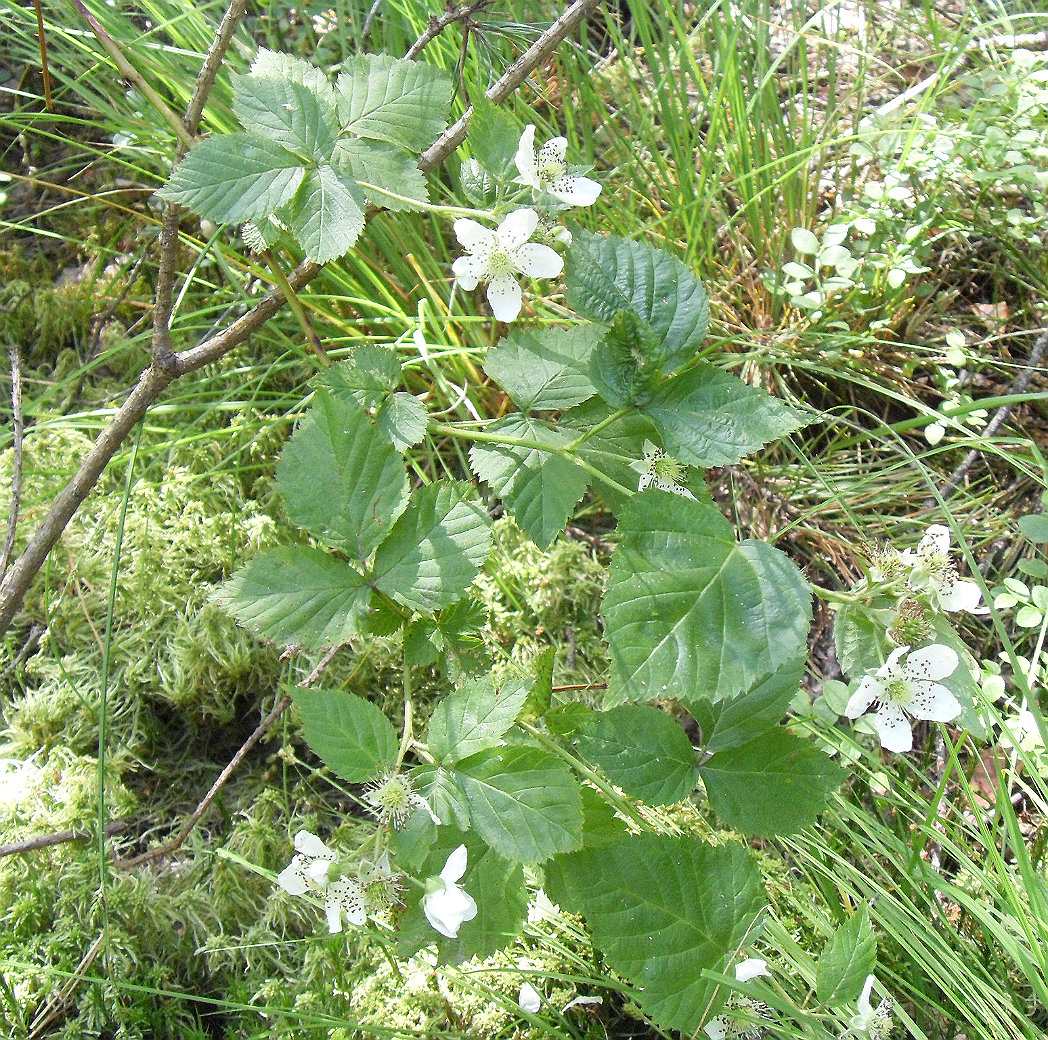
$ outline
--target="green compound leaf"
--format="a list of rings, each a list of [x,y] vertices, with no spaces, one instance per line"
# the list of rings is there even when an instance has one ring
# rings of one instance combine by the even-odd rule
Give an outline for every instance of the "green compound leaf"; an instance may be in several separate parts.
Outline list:
[[[358,55],[347,59],[336,83],[339,116],[345,133],[358,137],[387,142],[416,152],[430,144],[443,130],[446,124],[445,113],[451,97],[451,80],[445,73],[427,64],[380,55]]]
[[[331,162],[342,175],[356,182],[363,182],[404,197],[424,203],[429,201],[425,177],[418,168],[416,158],[393,146],[350,138],[341,138],[335,147]],[[361,187],[370,202],[377,206],[393,211],[411,209],[413,203],[391,198],[387,195]]]
[[[563,456],[536,448],[476,442],[470,450],[470,461],[474,473],[488,484],[503,502],[527,536],[543,549],[547,548],[562,530],[588,485],[588,477],[585,471]],[[528,417],[511,416],[487,427],[487,432],[548,445],[552,448],[568,445],[569,439],[540,420]]]
[[[644,705],[623,705],[595,715],[583,728],[577,739],[580,751],[591,762],[598,766],[609,779],[628,794],[651,805],[673,804],[687,797],[695,787],[697,776],[694,750],[678,722],[658,709]]]
[[[419,869],[414,872],[419,878],[438,877],[451,853],[460,844],[467,845],[467,869],[459,884],[475,899],[478,913],[473,920],[463,923],[456,938],[447,938],[435,931],[426,919],[423,906],[424,890],[412,887],[403,894],[405,910],[398,923],[396,941],[397,954],[404,959],[431,945],[437,944],[439,963],[460,963],[473,957],[485,957],[507,946],[520,932],[525,920],[527,899],[521,864],[509,862],[474,837],[451,828],[441,828],[437,840]]]
[[[213,599],[243,624],[281,645],[297,645],[310,649],[318,649],[344,642],[358,630],[358,621],[368,608],[370,590],[362,577],[346,563],[316,549],[294,546],[265,551],[234,573],[216,592]]]
[[[664,382],[642,408],[658,429],[667,452],[681,462],[702,467],[730,465],[766,444],[807,424],[811,419],[781,401],[747,385],[734,376],[705,362]]]
[[[491,551],[491,527],[486,512],[464,482],[443,482],[427,486],[414,493],[411,503],[376,552],[372,570],[376,587],[409,609],[428,613],[459,600],[473,581]]]
[[[325,73],[307,61],[283,52],[276,52],[261,47],[250,69],[252,77],[281,79],[303,86],[315,94],[323,104],[333,108],[337,107],[337,96]]]
[[[438,762],[449,763],[458,761],[487,748],[497,746],[519,714],[527,698],[529,686],[520,682],[508,686],[498,693],[490,677],[466,682],[437,705],[430,719],[427,744],[430,753]]]
[[[233,112],[240,123],[254,133],[266,137],[301,157],[304,162],[324,162],[330,157],[339,130],[334,98],[326,101],[305,85],[280,77],[251,75],[233,76]]]
[[[595,942],[611,966],[638,988],[631,995],[661,1028],[695,1035],[718,1001],[717,983],[702,978],[704,969],[723,973],[766,902],[759,871],[749,851],[737,845],[711,847],[693,835],[678,838],[643,833],[556,858],[547,870],[547,888],[552,899],[570,911],[583,914]]]
[[[847,772],[808,740],[776,727],[744,745],[715,754],[699,768],[712,808],[725,823],[749,835],[772,836],[793,833],[811,824],[826,806],[829,796],[845,779]]]
[[[717,701],[746,689],[804,653],[811,610],[809,586],[790,558],[762,541],[735,542],[731,526],[713,506],[652,489],[626,503],[619,524],[620,543],[613,556],[602,612],[611,662],[611,678],[606,704],[676,697],[686,705],[699,701]]]
[[[344,550],[355,559],[363,562],[390,531],[408,503],[408,483],[402,459],[388,439],[354,401],[318,390],[315,403],[286,446],[276,469],[278,487],[292,521],[326,543]]]
[[[392,725],[378,706],[360,697],[341,690],[309,689],[296,688],[290,691],[302,722],[306,742],[329,769],[348,782],[359,783],[371,780],[395,764],[399,745],[398,737]]]
[[[250,133],[235,133],[209,137],[191,150],[174,169],[168,182],[157,194],[168,201],[182,204],[201,216],[220,223],[239,223],[269,216],[290,200],[295,193],[305,174],[302,159],[275,142]]]
[[[650,329],[659,345],[659,363],[665,373],[673,372],[691,358],[706,335],[709,317],[708,299],[704,289],[692,271],[668,253],[640,242],[613,236],[605,237],[578,231],[567,254],[565,276],[568,303],[580,314],[609,325],[618,313],[628,310]]]
[[[325,263],[343,255],[352,248],[364,226],[365,221],[364,206],[366,201],[358,185],[354,182],[345,178],[331,166],[325,164],[308,171],[289,205],[281,214],[291,232],[308,257],[317,263]]]
[[[583,819],[579,786],[568,766],[544,751],[530,747],[504,746],[483,751],[457,764],[454,774],[466,794],[473,828],[488,845],[510,860],[528,863],[541,863],[557,853],[578,848]]]
[[[522,411],[564,411],[590,398],[596,391],[587,373],[590,355],[604,333],[599,327],[581,326],[572,328],[551,328],[542,332],[514,330],[489,351],[484,366],[486,373],[498,382]]]
[[[838,1005],[855,1000],[859,995],[867,976],[874,972],[877,955],[876,943],[867,907],[862,906],[858,912],[836,930],[819,957],[816,976],[816,991],[818,999],[823,1005]]]
[[[746,692],[714,704],[699,703],[692,706],[704,737],[703,752],[710,753],[728,750],[747,743],[782,720],[799,688],[806,664],[806,655],[785,665],[772,675],[759,681]]]

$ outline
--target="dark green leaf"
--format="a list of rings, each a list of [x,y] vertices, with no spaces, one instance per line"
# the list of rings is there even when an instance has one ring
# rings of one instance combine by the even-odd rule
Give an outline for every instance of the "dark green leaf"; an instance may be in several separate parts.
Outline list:
[[[595,326],[578,326],[571,328],[549,328],[539,332],[531,330],[514,330],[489,351],[484,366],[486,373],[498,382],[522,411],[563,411],[586,400],[596,392],[587,372],[590,356],[596,344],[604,334],[604,330]]]
[[[713,809],[725,823],[749,835],[772,836],[793,833],[811,824],[826,806],[830,795],[846,779],[846,771],[811,742],[777,727],[744,745],[717,753],[699,768]]]
[[[590,360],[589,375],[597,391],[610,406],[617,409],[646,402],[651,396],[661,376],[664,353],[661,342],[645,322],[630,311],[624,311],[615,316],[605,339],[594,348]]]
[[[290,691],[302,722],[307,743],[329,769],[348,782],[359,783],[374,779],[395,763],[399,744],[397,734],[379,706],[358,696],[339,690],[296,688]]]
[[[501,109],[482,95],[475,105],[469,122],[468,146],[474,158],[491,174],[500,180],[512,180],[517,174],[514,161],[520,138],[521,132],[512,119]]]
[[[466,830],[470,823],[469,806],[464,791],[449,770],[432,765],[418,766],[412,773],[420,794],[426,799],[434,815],[446,826],[453,826]]]
[[[855,1000],[859,996],[866,977],[875,970],[877,953],[875,940],[867,908],[864,906],[847,921],[837,929],[822,951],[817,965],[816,990],[819,1001],[825,1005],[838,1005]]]

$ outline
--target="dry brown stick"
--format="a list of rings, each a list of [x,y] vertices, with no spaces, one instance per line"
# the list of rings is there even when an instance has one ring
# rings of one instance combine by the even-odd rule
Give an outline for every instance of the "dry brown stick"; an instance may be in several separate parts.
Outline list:
[[[491,4],[494,0],[473,0],[473,2],[465,4],[456,9],[449,10],[440,16],[431,16],[427,28],[405,54],[406,59],[414,59],[431,42],[443,32],[447,27],[456,22],[469,22],[472,16]]]
[[[160,856],[169,854],[181,846],[206,812],[217,795],[244,758],[271,726],[283,713],[292,702],[292,696],[285,694],[245,741],[216,779],[207,793],[178,833],[166,843],[139,855],[125,860],[117,860],[114,865],[119,869],[130,869]],[[343,644],[339,644],[329,649],[301,686],[310,687],[315,683]]]
[[[0,846],[0,858],[53,846],[59,844],[77,841],[85,841],[95,838],[92,831],[84,829],[71,829],[63,831],[48,833],[6,844]],[[125,830],[129,828],[130,824],[128,820],[117,820],[105,825],[104,833],[107,837]]]
[[[232,325],[193,348],[156,359],[140,376],[139,382],[103,432],[38,527],[25,550],[0,584],[0,636],[7,632],[29,586],[68,523],[136,423],[173,380],[225,355],[281,309],[285,296],[276,289]],[[576,0],[490,88],[486,96],[495,103],[503,102],[534,69],[546,61],[558,44],[578,26],[587,12],[597,5],[597,0]],[[425,173],[440,165],[465,138],[471,108],[421,156],[418,166]],[[298,291],[319,274],[321,265],[305,260],[287,278],[292,288]]]
[[[20,358],[20,352],[17,343],[12,342],[9,347],[10,354],[12,387],[11,394],[12,408],[13,468],[11,482],[10,504],[5,542],[0,558],[0,581],[6,572],[11,556],[15,540],[20,506],[23,471],[23,458],[22,454],[24,426],[23,421]]]

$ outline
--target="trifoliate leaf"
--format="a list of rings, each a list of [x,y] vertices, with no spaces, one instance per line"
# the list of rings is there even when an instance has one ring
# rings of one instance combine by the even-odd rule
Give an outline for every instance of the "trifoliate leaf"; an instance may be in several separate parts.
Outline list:
[[[609,325],[618,313],[627,311],[639,318],[651,331],[658,348],[659,363],[665,374],[675,371],[693,357],[706,334],[709,317],[708,299],[704,289],[692,271],[670,254],[644,243],[613,236],[605,237],[578,231],[567,254],[565,277],[568,302],[578,313]]]
[[[281,77],[261,77],[253,74],[233,77],[233,111],[239,122],[253,133],[266,137],[301,157],[303,163],[327,161],[334,147],[339,128],[334,101],[327,102],[306,86]]]
[[[485,842],[508,859],[529,863],[540,863],[559,852],[566,852],[579,847],[582,815],[579,785],[567,765],[545,752],[532,747],[506,746],[483,751],[457,763],[453,775],[466,793],[472,826]]]
[[[366,201],[357,184],[345,178],[331,166],[325,164],[308,171],[290,203],[280,214],[294,237],[310,259],[317,263],[324,263],[342,256],[352,248],[364,227],[365,219],[364,208]]]
[[[541,548],[546,549],[563,529],[575,506],[586,490],[589,478],[584,470],[553,450],[569,443],[568,438],[541,421],[530,417],[512,416],[486,427],[488,432],[550,446],[550,451],[508,444],[475,443],[470,451],[470,460],[474,473],[488,484],[503,502],[524,532]]]
[[[595,943],[612,967],[638,988],[631,995],[661,1028],[693,1036],[716,1006],[719,997],[717,984],[702,977],[705,970],[723,973],[745,939],[752,936],[754,921],[767,902],[758,869],[749,851],[738,845],[709,846],[699,838],[643,834],[626,837],[554,859],[547,869],[547,891],[564,909],[584,915]]]
[[[827,805],[829,796],[845,779],[847,772],[808,740],[777,727],[744,745],[715,754],[699,768],[713,809],[725,823],[747,834],[767,837],[793,833],[811,824]]]
[[[694,701],[719,700],[746,689],[804,653],[811,611],[810,588],[794,563],[782,553],[761,540],[736,544],[731,527],[714,506],[653,489],[634,497],[622,510],[619,528],[620,543],[613,556],[602,611],[611,662],[611,678],[606,704],[674,697],[687,705]]]
[[[702,467],[730,465],[764,445],[807,424],[811,419],[777,399],[706,363],[697,366],[674,376],[661,385],[647,402],[642,403],[642,410],[654,423],[660,434],[666,451],[681,462]]]
[[[358,628],[358,621],[369,605],[370,591],[362,576],[344,562],[316,549],[296,546],[265,551],[234,573],[216,592],[213,599],[236,617],[243,624],[281,645],[298,645],[310,649],[319,649],[345,642]]]
[[[485,371],[506,391],[522,411],[563,411],[585,401],[596,392],[587,372],[590,355],[594,347],[604,334],[604,330],[595,326],[578,326],[573,328],[550,328],[542,331],[514,330],[489,351],[484,364]]]
[[[380,188],[411,200],[427,202],[428,196],[425,178],[417,165],[417,159],[398,148],[381,143],[342,137],[335,147],[331,162],[342,176]],[[370,190],[361,186],[360,190],[373,205],[393,211],[411,209],[411,202],[386,196],[380,191]]]
[[[395,730],[381,709],[373,703],[343,690],[294,688],[290,691],[303,725],[304,735],[309,746],[336,775],[351,783],[361,783],[375,778],[384,770],[392,767],[396,759],[399,743]]]
[[[446,111],[451,95],[451,80],[444,72],[424,63],[392,58],[387,55],[362,54],[347,59],[336,83],[339,113],[344,133],[358,137],[387,142],[416,152],[430,144],[443,130],[446,124]]]
[[[623,705],[595,715],[584,726],[576,739],[584,757],[599,767],[610,780],[628,794],[651,805],[673,804],[687,797],[695,787],[697,779],[695,752],[678,722],[660,710],[646,705]]]
[[[420,612],[430,612],[459,600],[473,581],[490,552],[491,528],[486,512],[465,483],[441,482],[415,491],[410,504],[376,552],[372,572],[376,586],[404,606]]]
[[[875,970],[877,955],[876,942],[871,925],[867,907],[863,906],[852,917],[838,928],[823,949],[818,961],[816,979],[816,991],[818,999],[823,1005],[838,1005],[855,1000],[859,995],[867,976]]]
[[[173,171],[167,183],[157,194],[168,201],[182,204],[199,215],[220,223],[239,223],[269,216],[291,199],[305,175],[302,159],[277,143],[251,133],[234,133],[210,137],[191,149]]]
[[[277,485],[293,522],[330,545],[343,549],[356,560],[364,562],[408,505],[408,483],[402,459],[388,439],[355,402],[317,390],[316,401],[284,449],[277,470]]]

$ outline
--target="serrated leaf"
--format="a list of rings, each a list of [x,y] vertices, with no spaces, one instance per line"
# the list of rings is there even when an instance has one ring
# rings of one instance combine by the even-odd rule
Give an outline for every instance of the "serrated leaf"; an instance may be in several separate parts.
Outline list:
[[[365,199],[360,189],[354,182],[343,177],[332,166],[324,164],[308,171],[296,193],[281,215],[296,240],[310,259],[317,263],[324,263],[342,256],[352,248],[364,227],[365,219],[364,209]]]
[[[489,351],[484,366],[486,373],[498,382],[522,411],[564,411],[590,398],[596,391],[587,373],[590,355],[594,347],[604,334],[604,330],[593,326],[579,326],[571,328],[550,328],[542,331],[514,330]]]
[[[359,137],[382,141],[417,151],[429,145],[443,130],[446,124],[445,113],[451,97],[451,82],[445,73],[427,64],[381,55],[365,55],[347,58],[336,84],[339,101],[339,114],[344,132]]]
[[[517,173],[514,160],[522,133],[512,119],[501,109],[482,95],[474,105],[470,119],[467,143],[474,158],[491,174],[499,180],[511,180]]]
[[[398,922],[397,953],[403,959],[435,943],[438,949],[438,963],[460,963],[473,957],[483,958],[505,947],[519,934],[526,916],[527,898],[522,869],[519,863],[510,863],[472,836],[441,827],[438,838],[418,872],[421,877],[438,877],[451,852],[460,844],[467,845],[467,869],[459,884],[474,898],[477,905],[477,917],[461,925],[457,938],[445,937],[435,931],[426,919],[422,902],[424,891],[417,889],[405,894],[405,911]]]
[[[400,385],[402,372],[400,362],[395,351],[387,347],[375,343],[365,342],[355,346],[348,358],[341,360],[322,372],[317,381],[335,395],[351,395],[365,408],[375,407]],[[366,393],[366,397],[357,397],[358,392]]]
[[[407,198],[425,203],[429,200],[425,177],[418,168],[416,159],[398,148],[380,143],[343,137],[335,147],[331,162],[341,174],[355,182],[362,182]],[[395,211],[412,209],[411,203],[385,195],[378,191],[370,191],[361,185],[361,190],[373,205]]]
[[[702,977],[705,970],[723,973],[766,903],[759,871],[749,851],[737,845],[709,846],[698,838],[644,834],[627,837],[557,858],[547,869],[547,891],[564,908],[584,915],[595,942],[611,966],[638,988],[631,995],[661,1028],[695,1035],[718,1002],[718,984]]]
[[[358,561],[364,561],[389,532],[408,504],[408,486],[403,460],[388,439],[355,402],[317,390],[316,401],[284,449],[276,471],[278,487],[292,521],[326,543],[341,548]]]
[[[567,254],[565,276],[568,304],[581,314],[608,325],[621,311],[629,311],[644,322],[660,343],[660,362],[665,373],[673,372],[692,357],[705,337],[709,318],[708,300],[704,289],[691,270],[666,252],[638,241],[612,236],[604,237],[578,231]]]
[[[330,157],[338,131],[337,114],[333,100],[327,102],[306,86],[284,78],[252,75],[233,76],[233,112],[240,123],[254,133],[267,137],[300,156],[304,163],[325,161]]]
[[[453,774],[466,794],[473,828],[486,843],[508,859],[526,863],[541,863],[557,853],[571,851],[579,846],[582,823],[581,799],[578,784],[569,768],[557,758],[534,747],[507,746],[483,751],[458,763]]]
[[[712,808],[725,823],[747,834],[766,837],[793,833],[811,824],[827,805],[829,796],[845,779],[847,772],[810,741],[776,727],[744,745],[715,754],[699,768]]]
[[[600,793],[588,786],[583,786],[581,790],[583,809],[582,843],[584,848],[594,848],[621,840],[627,836],[629,832],[626,823]]]
[[[322,102],[332,107],[336,107],[337,99],[334,89],[323,71],[306,61],[284,52],[278,52],[261,48],[251,66],[251,76],[283,79],[304,86],[318,96]]]
[[[595,715],[582,728],[577,738],[580,751],[591,762],[598,766],[609,779],[628,794],[651,805],[673,804],[687,797],[695,787],[697,780],[695,752],[678,722],[660,710],[646,705],[623,705]]]
[[[748,691],[713,705],[702,703],[695,705],[696,719],[699,723],[704,737],[703,751],[710,754],[747,744],[761,733],[782,720],[799,688],[806,663],[806,656],[788,663],[773,674],[757,682]]]
[[[398,737],[392,725],[378,706],[358,696],[339,690],[296,688],[290,691],[302,722],[307,743],[329,769],[348,782],[359,783],[372,780],[395,763],[399,745]]]
[[[818,999],[823,1005],[838,1005],[853,1001],[859,996],[866,978],[875,969],[877,955],[876,942],[871,925],[867,908],[863,905],[858,912],[836,930],[819,957],[816,976],[816,991]]]
[[[811,610],[809,586],[790,558],[762,541],[735,542],[731,526],[712,505],[651,489],[633,498],[622,510],[619,528],[620,543],[613,556],[602,611],[611,662],[611,679],[606,704],[666,697],[680,699],[685,705],[702,700],[717,701],[746,689],[804,653]]]
[[[454,826],[466,831],[470,824],[469,805],[464,791],[451,772],[446,768],[430,765],[416,767],[412,774],[420,794],[425,798],[431,810],[444,826]]]
[[[664,357],[663,344],[646,323],[631,311],[622,311],[614,317],[605,339],[594,348],[590,360],[589,374],[597,391],[610,406],[617,409],[646,402],[654,391],[662,372]]]
[[[277,143],[249,133],[235,133],[209,137],[189,151],[173,171],[167,183],[157,194],[168,201],[182,204],[199,215],[219,223],[238,223],[258,220],[275,212],[292,198],[303,179],[305,170],[301,159]]]
[[[367,609],[371,592],[363,578],[346,563],[316,549],[296,546],[270,550],[259,555],[237,571],[214,594],[213,599],[243,624],[281,645],[299,645],[312,650],[343,643],[358,630],[360,617]]]
[[[522,684],[508,685],[498,692],[490,678],[466,682],[440,702],[434,710],[430,720],[427,743],[430,754],[440,763],[453,763],[487,748],[497,746],[515,721],[527,697],[528,687]]]
[[[488,484],[503,502],[527,536],[541,548],[546,549],[564,528],[565,524],[588,485],[588,477],[585,471],[552,449],[569,444],[567,437],[537,419],[521,416],[511,416],[487,427],[487,432],[551,446],[551,451],[509,444],[475,443],[470,450],[470,460],[474,473]]]
[[[641,408],[659,430],[666,451],[681,462],[701,467],[730,465],[769,442],[796,430],[808,423],[811,419],[777,399],[706,363],[700,364],[664,382]]]
[[[404,451],[422,440],[427,430],[429,417],[425,405],[413,395],[405,392],[397,392],[387,398],[373,415],[374,423],[387,434],[398,451]]]
[[[410,504],[376,552],[372,572],[376,587],[408,608],[421,612],[430,612],[459,600],[474,579],[489,555],[491,542],[490,522],[483,507],[473,498],[468,484],[442,481],[415,491]]]

